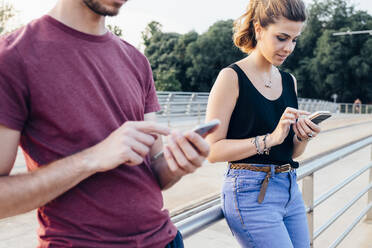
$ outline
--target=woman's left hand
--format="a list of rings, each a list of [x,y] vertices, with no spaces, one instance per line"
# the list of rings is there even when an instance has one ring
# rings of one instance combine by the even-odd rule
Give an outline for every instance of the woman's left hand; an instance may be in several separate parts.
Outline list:
[[[302,141],[304,140],[308,140],[317,136],[321,129],[318,125],[314,124],[310,119],[306,118],[299,118],[293,125],[293,129],[297,137],[301,139]]]

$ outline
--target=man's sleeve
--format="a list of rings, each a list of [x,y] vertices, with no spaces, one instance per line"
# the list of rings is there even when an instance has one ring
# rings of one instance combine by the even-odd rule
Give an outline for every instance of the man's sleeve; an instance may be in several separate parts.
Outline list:
[[[28,104],[28,90],[26,84],[27,77],[26,74],[26,69],[22,59],[19,55],[14,45],[9,45],[6,39],[0,39],[0,124],[4,125],[12,129],[22,131],[28,116],[29,109]]]
[[[150,64],[146,58],[147,65],[146,74],[146,90],[145,95],[146,93],[145,102],[145,109],[144,113],[158,112],[161,108],[159,104],[157,96],[151,68]]]

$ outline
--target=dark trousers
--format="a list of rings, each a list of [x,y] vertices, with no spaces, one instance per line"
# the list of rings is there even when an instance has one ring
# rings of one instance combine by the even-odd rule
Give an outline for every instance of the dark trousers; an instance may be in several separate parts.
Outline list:
[[[169,243],[165,248],[184,248],[183,239],[181,233],[178,231],[176,236],[174,240]]]

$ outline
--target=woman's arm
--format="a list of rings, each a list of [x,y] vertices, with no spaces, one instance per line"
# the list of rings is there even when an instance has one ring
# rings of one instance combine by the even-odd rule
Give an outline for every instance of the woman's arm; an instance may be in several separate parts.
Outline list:
[[[230,140],[226,139],[228,129],[231,116],[236,104],[239,94],[238,77],[234,70],[229,68],[224,68],[219,74],[209,96],[207,110],[206,120],[207,122],[213,119],[219,119],[221,123],[218,129],[214,132],[207,136],[206,140],[210,145],[210,153],[207,159],[211,162],[228,161],[237,160],[254,155],[256,151],[255,145],[248,139],[234,140]]]

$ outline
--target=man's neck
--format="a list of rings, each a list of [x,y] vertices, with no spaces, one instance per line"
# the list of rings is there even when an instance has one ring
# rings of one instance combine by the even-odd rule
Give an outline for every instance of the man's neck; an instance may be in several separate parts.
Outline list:
[[[55,7],[47,14],[68,26],[74,29],[88,34],[97,35],[104,35],[107,31],[105,27],[105,17],[95,13],[86,6],[82,1],[74,0],[59,0]]]

